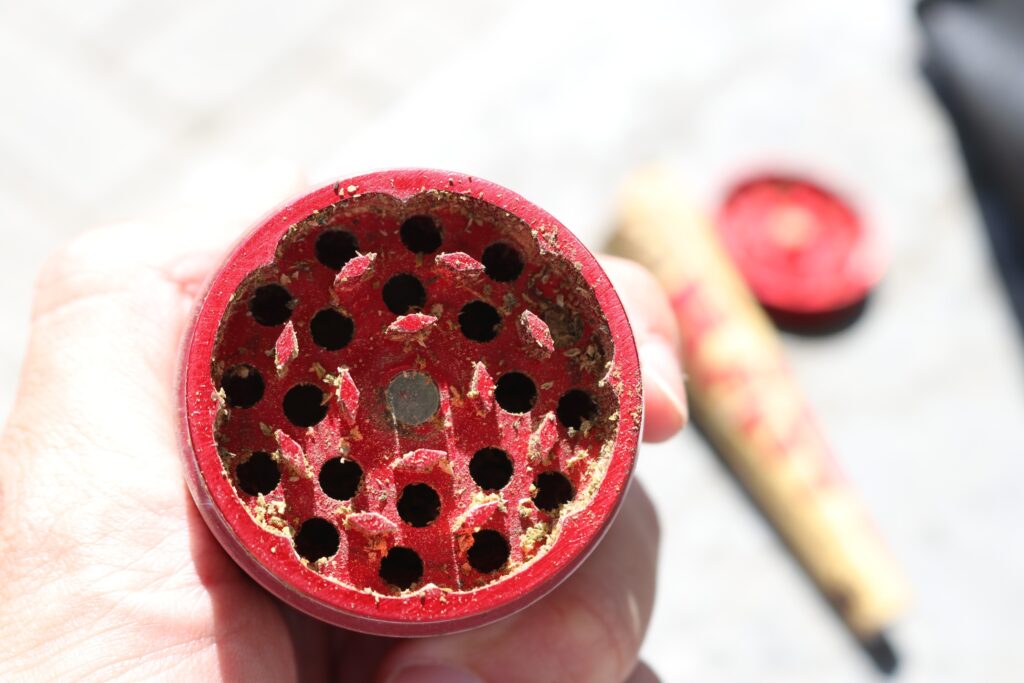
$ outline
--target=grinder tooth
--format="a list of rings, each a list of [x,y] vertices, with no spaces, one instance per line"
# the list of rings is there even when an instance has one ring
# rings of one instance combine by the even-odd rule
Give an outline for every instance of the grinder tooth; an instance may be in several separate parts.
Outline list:
[[[360,393],[347,367],[340,367],[335,380],[336,388],[335,392],[339,403],[340,411],[347,422],[351,425],[355,423],[359,401]]]
[[[456,275],[466,276],[476,278],[484,273],[485,267],[482,263],[463,252],[439,253],[434,260],[435,265],[440,271]]]
[[[450,468],[446,451],[422,448],[414,450],[406,453],[392,463],[393,470],[425,475],[439,466],[450,472]]]
[[[408,339],[415,338],[420,339],[431,331],[437,322],[437,318],[431,315],[420,313],[411,313],[413,314],[403,315],[398,317],[386,328],[386,334],[389,338],[396,339]]]
[[[279,375],[284,373],[287,365],[298,356],[299,349],[297,336],[295,332],[293,323],[289,320],[276,340],[274,347],[274,360],[275,366]]]
[[[335,294],[340,296],[354,285],[368,278],[373,272],[376,259],[376,253],[368,253],[366,254],[358,255],[351,259],[341,268],[334,280],[333,287]]]
[[[528,445],[528,453],[531,460],[536,462],[549,463],[551,452],[558,440],[558,433],[555,412],[548,412],[541,420],[539,425],[529,438]]]
[[[372,539],[396,535],[398,529],[397,524],[380,513],[374,512],[361,512],[347,515],[345,519],[346,527],[356,531],[368,539]]]
[[[536,355],[546,359],[554,350],[554,342],[548,324],[530,310],[524,310],[518,319],[520,334],[530,349]]]
[[[488,524],[495,514],[502,510],[502,503],[498,500],[489,500],[472,506],[452,524],[452,533],[471,533],[479,528]]]
[[[279,451],[282,457],[296,474],[303,477],[308,478],[312,475],[307,463],[304,451],[300,445],[283,431],[279,429],[274,432],[275,438],[279,446]]]
[[[485,414],[492,411],[495,404],[494,393],[495,385],[483,362],[477,361],[474,366],[470,389],[467,393],[467,397],[476,405],[478,412]]]

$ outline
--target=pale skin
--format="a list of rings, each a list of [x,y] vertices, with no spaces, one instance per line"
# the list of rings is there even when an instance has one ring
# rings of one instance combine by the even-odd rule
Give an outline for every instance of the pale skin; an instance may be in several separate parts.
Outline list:
[[[637,658],[654,599],[658,525],[654,509],[638,484],[633,486],[616,521],[597,550],[568,580],[541,601],[502,621],[462,634],[410,640],[369,637],[330,627],[285,607],[256,585],[230,560],[202,522],[182,479],[174,388],[180,341],[201,285],[254,216],[201,206],[146,222],[122,224],[88,232],[57,251],[41,272],[34,300],[31,335],[16,399],[0,442],[0,680],[375,681],[405,683],[448,681],[637,683],[657,679]],[[601,261],[624,301],[640,349],[645,395],[645,440],[666,440],[686,424],[686,411],[676,333],[669,306],[649,274],[630,262],[606,257]],[[245,186],[257,211],[297,190],[296,176],[278,170],[262,172]]]

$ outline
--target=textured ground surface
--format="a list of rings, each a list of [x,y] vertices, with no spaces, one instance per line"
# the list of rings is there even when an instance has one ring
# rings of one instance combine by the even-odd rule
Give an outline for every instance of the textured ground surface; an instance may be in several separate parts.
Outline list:
[[[748,169],[780,164],[823,174],[855,196],[883,230],[893,250],[890,275],[861,324],[840,338],[786,341],[793,363],[849,472],[910,575],[917,603],[893,633],[905,656],[904,681],[1009,681],[1024,668],[1018,635],[1024,630],[1024,553],[1019,526],[1024,513],[1024,392],[1020,342],[994,278],[946,125],[917,76],[913,26],[905,3],[877,0],[839,5],[811,0],[599,3],[552,10],[547,3],[378,3],[271,3],[42,0],[0,5],[0,219],[5,325],[0,340],[0,415],[9,407],[25,337],[31,282],[48,249],[88,225],[175,201],[197,171],[222,179],[226,164],[278,157],[294,160],[322,178],[398,164],[458,168],[509,185],[556,214],[594,248],[604,242],[616,183],[636,163],[660,158],[677,166],[703,201],[714,201],[729,178]],[[666,446],[646,449],[640,471],[664,518],[660,597],[644,655],[666,681],[871,681],[870,671],[790,560],[692,433]]]

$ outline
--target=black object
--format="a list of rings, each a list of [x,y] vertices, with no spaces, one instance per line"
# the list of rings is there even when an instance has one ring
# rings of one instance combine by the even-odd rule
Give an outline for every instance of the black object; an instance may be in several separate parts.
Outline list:
[[[866,653],[880,672],[886,675],[894,675],[898,669],[899,661],[897,654],[887,636],[884,632],[880,632],[872,638],[861,643]]]
[[[925,39],[924,71],[939,98],[949,111],[958,135],[966,164],[997,264],[1020,328],[1024,333],[1024,4],[1018,0],[922,0],[917,8]]]

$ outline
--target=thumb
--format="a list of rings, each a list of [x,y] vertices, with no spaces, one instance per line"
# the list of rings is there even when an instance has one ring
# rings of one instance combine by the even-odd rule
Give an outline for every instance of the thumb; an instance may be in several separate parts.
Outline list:
[[[89,503],[120,503],[129,498],[139,506],[165,511],[182,499],[183,486],[178,462],[174,378],[177,351],[193,293],[245,219],[225,220],[212,218],[197,203],[191,210],[165,214],[149,222],[125,223],[87,232],[60,248],[48,261],[38,281],[28,347],[15,400],[0,443],[0,517],[9,528],[15,520],[63,520],[46,533],[50,545],[59,530],[73,523],[107,525],[113,517],[83,514]],[[277,180],[262,183],[271,197],[281,197],[295,186],[295,173],[284,188],[282,173],[258,176]]]
[[[36,288],[29,343],[16,398],[7,426],[8,436],[32,443],[70,443],[60,437],[87,433],[91,439],[100,439],[108,451],[131,453],[138,445],[134,437],[140,427],[157,437],[173,436],[173,386],[178,344],[199,286],[246,224],[268,207],[300,188],[301,174],[276,163],[226,175],[231,181],[209,186],[220,202],[194,195],[192,205],[144,221],[121,223],[83,233],[57,250],[43,267]]]

